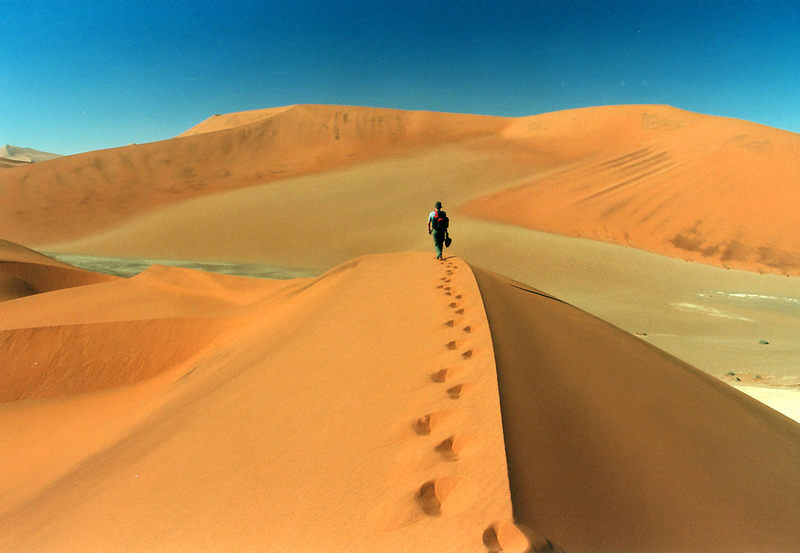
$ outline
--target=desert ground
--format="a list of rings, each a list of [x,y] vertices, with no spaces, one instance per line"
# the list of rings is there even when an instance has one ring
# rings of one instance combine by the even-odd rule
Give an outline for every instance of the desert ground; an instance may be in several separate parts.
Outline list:
[[[568,551],[792,551],[800,541],[800,399],[800,239],[793,232],[792,203],[800,177],[800,136],[743,121],[695,114],[666,106],[611,106],[510,118],[338,106],[290,106],[211,117],[176,138],[32,163],[0,170],[0,337],[8,368],[0,378],[0,425],[4,452],[0,483],[0,550],[7,551]],[[424,222],[436,199],[449,211],[453,241],[445,262],[436,262]]]

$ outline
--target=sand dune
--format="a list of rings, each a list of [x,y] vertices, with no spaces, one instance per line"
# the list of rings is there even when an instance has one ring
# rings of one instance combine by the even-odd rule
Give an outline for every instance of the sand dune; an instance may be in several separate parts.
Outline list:
[[[178,205],[188,200],[285,180],[300,175],[316,174],[365,162],[400,156],[495,132],[502,128],[502,120],[476,116],[451,116],[435,113],[325,106],[294,106],[287,109],[271,110],[268,117],[235,127],[175,138],[170,140],[69,156],[48,163],[4,171],[0,176],[2,194],[0,236],[17,242],[36,246],[94,235],[132,222],[159,207]],[[197,259],[198,251],[174,251],[172,257]],[[224,250],[224,246],[217,240],[208,244],[208,255]],[[248,250],[251,260],[266,259],[262,251],[252,247]],[[308,198],[296,197],[289,199],[298,207]],[[256,238],[257,232],[240,238],[244,242]],[[264,228],[264,215],[253,222]],[[249,119],[241,116],[230,116],[237,121]]]
[[[0,168],[4,168],[15,167],[57,158],[62,156],[55,154],[39,151],[29,148],[24,148],[6,144],[5,146],[0,147]]]
[[[520,118],[506,118],[338,106],[302,105],[215,116],[174,139],[69,157],[0,173],[4,200],[0,236],[37,247],[56,245],[81,253],[109,253],[107,231],[122,239],[124,250],[166,249],[165,239],[176,258],[220,258],[228,244],[208,237],[204,249],[190,247],[171,236],[193,232],[183,213],[199,199],[225,209],[206,223],[221,228],[238,224],[239,258],[270,263],[285,256],[287,249],[274,242],[266,249],[260,233],[276,232],[272,219],[326,227],[330,240],[350,240],[350,252],[338,254],[334,264],[374,250],[367,236],[350,237],[350,228],[339,224],[357,204],[362,211],[380,211],[382,220],[406,222],[409,206],[441,196],[458,213],[555,233],[612,242],[678,258],[754,271],[800,275],[800,238],[796,238],[792,201],[800,178],[799,135],[743,121],[697,114],[663,106],[615,106],[579,109]],[[300,235],[290,249],[307,265],[313,263],[316,235]],[[142,215],[176,222],[157,236],[139,233]],[[349,199],[318,208],[309,190]],[[404,235],[382,251],[400,251],[418,246]],[[280,210],[251,210],[246,202],[275,202]],[[319,268],[332,266],[326,258]]]
[[[165,259],[190,259],[267,264],[321,272],[360,254],[430,249],[422,221],[435,198],[443,200],[454,221],[454,251],[474,263],[551,292],[631,332],[646,333],[648,341],[715,375],[730,372],[799,377],[800,345],[793,337],[800,329],[790,303],[722,300],[739,294],[800,300],[800,286],[796,280],[758,275],[758,270],[779,271],[752,259],[743,265],[751,274],[671,261],[663,255],[740,266],[722,251],[704,258],[670,243],[688,217],[715,218],[714,230],[728,242],[775,231],[758,249],[794,252],[794,213],[786,213],[797,163],[788,163],[796,135],[732,119],[710,117],[661,106],[604,107],[509,119],[329,106],[298,106],[214,117],[197,128],[203,134],[48,162],[56,173],[40,184],[49,194],[22,195],[24,172],[7,189],[21,191],[18,199],[1,204],[0,231],[47,251]],[[660,203],[648,223],[622,209],[602,215],[615,201]],[[611,240],[617,247],[580,238],[562,239],[527,226]],[[633,183],[583,201],[578,199],[618,182],[629,174]],[[669,164],[643,155],[623,157],[647,148],[670,153]],[[771,141],[759,149],[742,146],[741,134]],[[727,202],[758,207],[742,218]],[[630,243],[663,254],[658,258],[630,247]],[[516,196],[536,188],[535,201]],[[45,215],[34,203],[52,202]],[[642,239],[619,240],[622,230]],[[707,192],[720,198],[697,202]],[[59,176],[68,188],[56,186]],[[510,208],[504,197],[515,198]]]
[[[8,396],[0,407],[0,447],[12,453],[0,459],[0,548],[4,551],[186,551],[190,550],[463,551],[524,551],[529,543],[575,551],[791,551],[799,538],[800,486],[795,468],[800,445],[800,426],[730,387],[574,307],[451,258],[440,264],[425,252],[359,257],[314,279],[258,280],[156,266],[132,279],[117,278],[15,298],[0,304],[0,316],[17,380],[5,378],[0,387]],[[7,245],[6,256],[41,258],[33,253]]]
[[[618,552],[660,551],[785,552],[795,550],[800,540],[800,473],[796,468],[800,447],[800,425],[692,367],[586,313],[524,285],[476,270],[492,334],[498,372],[504,431],[515,516],[569,551]]]
[[[61,263],[27,248],[4,240],[0,240],[0,301],[63,288],[101,282],[112,281],[113,277],[83,270]]]
[[[553,170],[532,175],[528,182],[464,205],[466,213],[537,229],[623,244],[665,255],[722,266],[797,275],[800,268],[800,241],[793,230],[791,199],[796,196],[800,179],[800,135],[740,120],[701,115],[664,106],[617,106],[569,111],[518,119],[504,133],[534,152],[551,151],[550,159],[564,162],[550,165]]]
[[[141,276],[17,299],[0,304],[1,320],[8,321],[27,311],[19,326],[42,329],[72,323],[94,326],[93,347],[58,334],[43,341],[59,339],[62,359],[77,356],[88,369],[79,378],[94,391],[49,387],[44,400],[0,404],[3,449],[14,453],[0,460],[0,548],[4,551],[186,551],[190,550],[483,551],[482,532],[495,521],[511,521],[511,508],[491,340],[477,287],[466,264],[455,260],[442,266],[423,253],[358,258],[313,280],[271,281],[214,276],[183,269],[157,268]],[[105,375],[132,370],[126,344],[131,337],[138,349],[153,349],[147,359],[159,358],[161,373],[138,382],[105,382]],[[136,321],[156,334],[146,336],[111,320]],[[52,373],[65,374],[65,368],[46,358]],[[48,313],[36,307],[45,300],[56,307]],[[451,372],[438,382],[431,376],[445,368]],[[140,362],[138,376],[145,377],[146,363]],[[194,336],[180,335],[189,327]]]
[[[712,374],[758,372],[778,378],[800,377],[797,307],[800,291],[800,268],[791,202],[798,179],[799,136],[740,121],[694,114],[663,106],[623,106],[583,109],[516,119],[336,106],[288,106],[212,117],[172,140],[73,156],[0,171],[0,236],[44,251],[149,258],[255,263],[326,272],[316,279],[259,280],[156,265],[132,278],[109,277],[71,267],[11,242],[0,242],[0,342],[6,361],[0,380],[0,448],[11,455],[0,456],[0,551],[519,551],[533,549],[600,552],[791,551],[800,540],[799,429],[796,423],[659,349],[664,348]],[[441,265],[432,259],[430,241],[422,222],[434,199],[443,200],[453,219],[456,257]],[[471,266],[461,259],[545,289],[551,296]],[[604,317],[618,329],[555,297]]]

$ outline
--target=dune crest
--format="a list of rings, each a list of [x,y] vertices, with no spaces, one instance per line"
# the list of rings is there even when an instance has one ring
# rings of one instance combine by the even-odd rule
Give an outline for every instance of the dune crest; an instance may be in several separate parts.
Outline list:
[[[796,196],[800,173],[800,135],[741,120],[697,114],[665,106],[613,106],[565,111],[518,119],[503,133],[527,148],[532,160],[540,159],[546,151],[548,162],[523,183],[469,202],[462,209],[472,215],[554,233],[594,239],[633,247],[676,258],[754,271],[800,274],[800,239],[794,229],[793,205],[789,198]]]
[[[340,106],[297,105],[258,112],[215,117],[188,134],[168,140],[85,153],[0,173],[0,186],[3,201],[0,205],[0,235],[19,243],[39,245],[89,236],[131,221],[160,207],[176,205],[189,200],[272,183],[303,175],[318,174],[364,162],[404,155],[430,146],[434,147],[497,131],[504,125],[502,118]]]
[[[294,106],[286,106],[282,107],[270,108],[225,114],[216,114],[178,135],[177,137],[189,136],[228,129],[252,123],[273,117],[275,115],[289,109]]]
[[[642,341],[548,294],[470,266],[455,257],[437,263],[429,252],[360,256],[315,278],[280,281],[251,279],[155,265],[134,278],[114,278],[22,296],[0,303],[1,334],[10,362],[0,381],[0,448],[13,453],[0,458],[0,548],[4,551],[112,551],[193,549],[260,550],[324,548],[329,551],[540,551],[789,552],[798,541],[800,425]],[[5,258],[65,268],[30,250],[5,243]]]
[[[441,264],[425,253],[359,257],[315,279],[273,281],[211,275],[192,270],[155,267],[136,277],[50,292],[0,304],[0,321],[17,320],[22,332],[49,333],[29,352],[12,352],[21,365],[38,358],[50,374],[84,382],[81,389],[49,387],[35,400],[0,403],[0,446],[13,454],[0,457],[0,549],[4,551],[254,550],[399,551],[484,552],[482,532],[493,521],[512,518],[491,339],[477,286],[466,264],[456,258]],[[431,381],[433,371],[459,365],[463,379],[474,384],[470,394],[454,399],[446,391],[451,385]],[[141,361],[136,381],[107,383],[107,378],[131,370],[139,350],[157,371],[147,374]],[[423,435],[414,432],[414,422],[426,412],[450,411]],[[445,277],[460,297],[455,308],[437,285]],[[67,327],[94,333],[85,343],[61,333]],[[458,432],[449,449],[458,455],[446,458],[438,446]],[[46,359],[33,354],[47,344],[55,355]],[[81,378],[66,363],[72,357],[80,360]],[[15,335],[12,343],[35,344],[31,336]]]
[[[352,206],[384,212],[387,220],[410,224],[409,207],[432,202],[431,196],[452,200],[449,208],[462,215],[554,233],[615,243],[673,257],[725,267],[793,275],[800,275],[800,238],[794,230],[793,202],[800,177],[800,135],[744,121],[698,114],[666,106],[635,105],[594,107],[513,118],[342,106],[298,105],[213,116],[174,139],[77,155],[0,172],[0,236],[39,247],[57,245],[62,251],[221,260],[227,245],[210,233],[202,248],[174,237],[196,233],[198,223],[185,213],[203,211],[206,223],[217,229],[237,225],[239,234],[237,259],[273,263],[291,251],[299,254],[301,266],[312,264],[313,233],[296,237],[299,243],[265,249],[262,236],[299,216],[348,244],[347,252],[336,253],[317,268],[325,269],[358,255],[376,251],[371,237],[355,235],[341,221],[350,217]],[[410,234],[392,232],[381,251],[402,251],[420,248]],[[317,206],[320,193],[326,202],[306,216],[301,205]],[[143,217],[151,217],[147,233],[140,228]]]

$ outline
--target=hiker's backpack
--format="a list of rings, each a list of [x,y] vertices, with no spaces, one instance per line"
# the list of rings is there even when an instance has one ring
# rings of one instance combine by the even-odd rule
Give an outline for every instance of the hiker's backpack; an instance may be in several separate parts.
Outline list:
[[[432,225],[433,230],[440,231],[444,231],[448,229],[449,224],[449,220],[445,211],[443,210],[435,210]]]

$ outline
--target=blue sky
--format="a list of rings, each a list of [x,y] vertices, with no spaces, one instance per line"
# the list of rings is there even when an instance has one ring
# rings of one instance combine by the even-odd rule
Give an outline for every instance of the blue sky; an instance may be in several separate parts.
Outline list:
[[[170,138],[213,114],[301,103],[340,104],[510,116],[520,116],[593,105],[662,103],[702,113],[745,119],[800,133],[800,3],[795,1],[673,1],[471,0],[453,1],[419,0],[156,1],[0,0],[0,142],[66,154]]]

